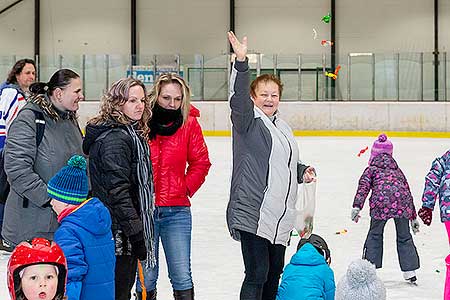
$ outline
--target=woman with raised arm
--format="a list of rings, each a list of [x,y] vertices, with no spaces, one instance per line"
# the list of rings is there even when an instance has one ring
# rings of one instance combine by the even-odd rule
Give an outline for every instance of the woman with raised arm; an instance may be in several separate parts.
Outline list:
[[[295,220],[295,205],[297,198],[297,184],[312,181],[315,177],[315,169],[299,162],[299,150],[291,129],[287,123],[280,118],[278,108],[283,88],[282,84],[276,76],[269,74],[260,75],[250,84],[250,75],[247,56],[247,40],[245,36],[241,43],[232,32],[228,32],[228,39],[236,56],[232,69],[230,84],[230,98],[233,146],[233,167],[231,184],[230,199],[227,210],[227,223],[232,237],[240,242],[245,268],[245,276],[240,293],[240,300],[275,300],[280,276],[283,270],[285,252]]]

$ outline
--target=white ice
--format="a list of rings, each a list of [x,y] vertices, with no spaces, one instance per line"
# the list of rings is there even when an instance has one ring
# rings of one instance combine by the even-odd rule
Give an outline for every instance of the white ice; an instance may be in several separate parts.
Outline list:
[[[318,174],[318,188],[314,232],[324,237],[332,250],[332,265],[337,283],[344,273],[349,263],[360,256],[369,225],[368,204],[363,208],[361,221],[355,225],[350,219],[351,206],[359,177],[367,164],[369,152],[357,157],[359,150],[371,145],[375,138],[343,137],[297,137],[301,158],[305,163],[315,166]],[[192,200],[193,224],[192,251],[192,270],[195,288],[196,300],[222,300],[239,299],[239,292],[244,273],[239,243],[231,239],[227,229],[225,215],[229,192],[231,165],[231,138],[209,137],[206,140],[209,148],[212,167],[205,183]],[[413,237],[420,256],[421,266],[417,273],[418,285],[413,287],[404,281],[398,263],[395,242],[395,229],[392,220],[387,223],[385,234],[383,268],[377,271],[386,286],[388,299],[434,300],[442,299],[446,268],[444,260],[449,252],[448,241],[444,226],[440,221],[438,210],[435,209],[431,226],[427,227],[421,222],[420,232]],[[413,193],[416,209],[420,208],[425,176],[434,158],[443,154],[450,146],[450,139],[392,138],[394,146],[394,156],[407,177]],[[158,283],[158,300],[173,299],[163,254],[161,249],[160,277]],[[9,299],[6,280],[7,255],[0,255],[0,299]],[[286,265],[294,252],[299,237],[293,237],[291,245],[286,252]],[[348,230],[347,234],[338,235],[334,233],[344,229]]]

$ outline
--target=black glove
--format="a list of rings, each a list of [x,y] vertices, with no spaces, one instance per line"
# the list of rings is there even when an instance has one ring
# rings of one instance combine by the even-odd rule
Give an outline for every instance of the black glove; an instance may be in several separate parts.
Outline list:
[[[131,250],[132,255],[136,257],[141,261],[146,260],[147,254],[147,252],[144,240],[137,240],[139,241],[131,242],[132,249]]]

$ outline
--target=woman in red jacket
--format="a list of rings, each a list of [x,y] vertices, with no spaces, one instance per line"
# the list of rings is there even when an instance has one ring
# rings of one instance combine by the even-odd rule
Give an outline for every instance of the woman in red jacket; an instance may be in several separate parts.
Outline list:
[[[192,220],[190,208],[191,204],[189,200],[203,183],[211,165],[201,128],[197,120],[200,115],[198,110],[190,104],[190,89],[182,78],[173,74],[165,74],[160,76],[154,85],[149,97],[152,108],[152,118],[150,122],[150,139],[151,157],[154,175],[155,196],[154,229],[156,258],[157,262],[156,266],[145,270],[144,282],[147,293],[147,299],[156,299],[156,284],[158,276],[159,259],[158,255],[159,241],[161,239],[167,261],[169,277],[174,291],[174,299],[194,299],[194,295],[190,261]],[[142,297],[141,285],[139,281],[136,286],[138,298]]]

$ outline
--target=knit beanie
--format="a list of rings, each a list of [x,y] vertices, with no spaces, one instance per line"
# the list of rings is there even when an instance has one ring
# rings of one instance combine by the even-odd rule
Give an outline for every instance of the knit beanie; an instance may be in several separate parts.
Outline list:
[[[393,152],[393,146],[390,140],[388,140],[386,134],[383,133],[378,136],[377,140],[375,140],[371,149],[371,155],[369,161],[370,163],[373,159],[373,158],[382,153],[386,153],[392,156]]]
[[[49,197],[68,204],[78,205],[86,200],[88,193],[88,179],[86,171],[86,161],[84,157],[79,155],[74,155],[68,160],[67,165],[62,168],[58,173],[51,178],[47,185],[47,190]]]
[[[375,266],[366,260],[359,259],[350,263],[346,274],[342,277],[337,286],[335,296],[335,300],[386,300],[386,290],[384,284],[377,276]]]

